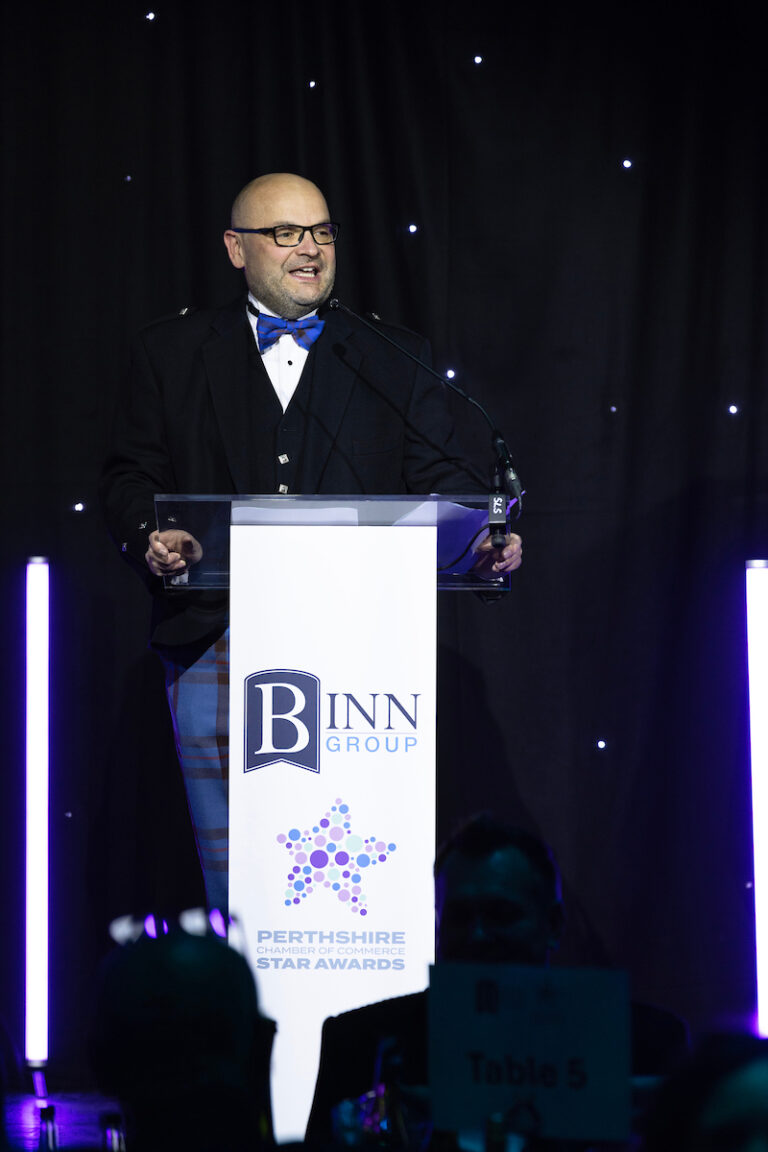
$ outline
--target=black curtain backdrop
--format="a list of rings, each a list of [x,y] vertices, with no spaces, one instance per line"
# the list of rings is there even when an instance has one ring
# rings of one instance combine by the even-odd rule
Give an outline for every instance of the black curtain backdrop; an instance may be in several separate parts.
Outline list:
[[[472,810],[489,808],[547,838],[563,867],[569,926],[562,961],[626,966],[636,995],[685,1014],[696,1029],[749,1016],[755,996],[743,582],[745,558],[768,555],[766,408],[766,74],[750,7],[520,5],[290,0],[268,7],[238,0],[158,0],[158,6],[83,1],[46,7],[2,5],[2,536],[3,782],[0,812],[0,1009],[15,1043],[21,1046],[23,927],[23,581],[27,555],[51,557],[53,597],[52,858],[52,1055],[65,1067],[83,1060],[83,1024],[109,918],[127,911],[200,902],[200,884],[157,671],[146,649],[148,601],[106,537],[94,497],[114,400],[123,383],[128,338],[140,325],[184,306],[228,301],[241,290],[220,241],[234,193],[257,173],[296,170],[318,181],[341,225],[338,294],[348,303],[429,335],[439,369],[452,368],[504,428],[526,488],[525,562],[505,603],[489,607],[466,595],[440,601],[439,836]],[[455,402],[467,449],[483,460],[489,439],[480,417]]]

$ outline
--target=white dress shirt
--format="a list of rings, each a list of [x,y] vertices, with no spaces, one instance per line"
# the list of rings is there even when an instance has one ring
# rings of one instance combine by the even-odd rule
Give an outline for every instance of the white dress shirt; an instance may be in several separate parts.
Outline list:
[[[283,410],[286,410],[298,385],[309,351],[298,344],[292,335],[285,333],[262,355],[262,360]],[[258,311],[268,315],[276,316],[276,314],[261,304],[249,293],[249,301]],[[257,324],[258,317],[248,310],[248,316],[258,347]],[[317,309],[306,315],[314,315]]]

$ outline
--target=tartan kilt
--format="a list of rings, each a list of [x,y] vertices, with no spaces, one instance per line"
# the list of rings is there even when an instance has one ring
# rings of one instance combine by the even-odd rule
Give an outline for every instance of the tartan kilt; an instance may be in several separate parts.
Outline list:
[[[164,666],[166,692],[172,716],[175,740],[199,857],[204,877],[208,907],[227,910],[228,880],[229,630],[208,647],[194,645],[157,649]]]

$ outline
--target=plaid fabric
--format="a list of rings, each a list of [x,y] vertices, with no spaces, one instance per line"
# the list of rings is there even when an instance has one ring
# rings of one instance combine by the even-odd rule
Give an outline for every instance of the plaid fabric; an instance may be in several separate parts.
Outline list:
[[[166,690],[173,720],[176,745],[205,883],[208,906],[226,911],[228,895],[228,776],[229,630],[202,653],[192,648],[164,649],[160,654],[165,670]]]

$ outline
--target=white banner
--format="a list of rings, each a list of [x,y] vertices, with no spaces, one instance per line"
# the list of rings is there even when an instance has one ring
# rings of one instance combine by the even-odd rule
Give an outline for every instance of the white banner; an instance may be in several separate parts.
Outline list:
[[[247,954],[256,976],[262,1010],[277,1021],[272,1087],[276,1140],[302,1139],[314,1089],[322,1022],[328,1015],[425,988],[434,954],[433,868],[435,824],[436,529],[427,527],[233,526],[231,532],[230,792],[230,909],[242,924]]]

